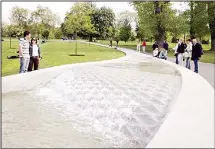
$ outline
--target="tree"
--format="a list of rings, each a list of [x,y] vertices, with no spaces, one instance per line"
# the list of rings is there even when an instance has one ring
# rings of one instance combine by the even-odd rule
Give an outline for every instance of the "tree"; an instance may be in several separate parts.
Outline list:
[[[114,23],[115,17],[113,10],[109,8],[103,7],[99,8],[101,9],[95,9],[95,11],[92,17],[92,23],[99,36],[100,37],[104,39],[107,37],[108,37],[108,31],[111,26],[112,28]]]
[[[130,39],[131,35],[131,26],[128,19],[125,19],[123,25],[120,29],[120,31],[119,36],[120,40],[124,41],[125,43]]]
[[[40,35],[45,29],[50,31],[52,29],[57,25],[60,23],[60,19],[58,15],[54,14],[48,7],[43,7],[40,5],[38,5],[36,10],[31,13],[30,24],[30,25],[33,30],[34,33],[35,31],[38,35],[38,39],[40,36]]]
[[[215,2],[207,2],[208,14],[208,18],[210,31],[211,37],[211,50],[215,51]]]
[[[170,8],[171,4],[167,1],[162,2],[160,1],[156,1],[154,2],[132,2],[132,3],[134,7],[137,11],[138,15],[138,23],[139,31],[137,32],[141,33],[144,38],[147,38],[145,37],[151,38],[153,35],[155,39],[161,46],[166,37],[166,34],[169,29],[171,25],[169,22],[170,18],[175,15],[175,12]]]
[[[55,39],[61,39],[63,35],[63,33],[61,29],[62,28],[56,28],[55,33],[54,32]]]
[[[76,41],[76,46],[75,55],[77,55],[77,33],[83,31],[89,34],[93,33],[95,31],[93,25],[91,23],[91,17],[88,15],[91,14],[90,10],[86,7],[86,3],[82,3],[76,2],[72,7],[69,13],[67,13],[64,23],[64,30],[65,30],[67,34],[73,34],[74,32]]]
[[[29,11],[28,9],[17,7],[19,6],[15,6],[14,8],[13,6],[10,17],[11,24],[12,24],[16,25],[20,27],[24,30],[28,30],[29,28],[28,29],[29,15],[30,17]]]
[[[47,41],[49,36],[49,31],[48,30],[44,30],[42,33],[42,37],[46,39]]]

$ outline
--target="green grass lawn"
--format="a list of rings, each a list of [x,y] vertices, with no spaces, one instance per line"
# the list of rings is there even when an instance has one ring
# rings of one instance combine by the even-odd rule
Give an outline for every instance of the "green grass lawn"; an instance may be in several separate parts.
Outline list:
[[[50,41],[46,43],[41,45],[41,50],[43,59],[40,62],[40,64],[39,69],[44,68],[66,64],[80,63],[83,62],[97,61],[113,59],[121,57],[125,55],[123,52],[116,51],[116,50],[103,47],[99,46],[86,44],[78,42],[78,54],[83,54],[86,56],[69,56],[69,54],[74,54],[75,52],[75,42],[69,42],[58,41],[54,40],[56,41]],[[12,43],[12,47],[10,50],[10,44],[8,39],[3,39],[6,40],[2,42],[2,76],[5,76],[13,74],[17,74],[19,71],[19,59],[7,59],[7,56],[16,55],[18,54],[14,53],[18,50],[18,40],[13,38]]]
[[[201,58],[200,61],[203,62],[207,63],[211,63],[215,64],[214,55],[215,57],[215,51],[209,51],[210,47],[209,43],[208,45],[203,44],[204,54]],[[130,49],[136,50],[136,41],[130,41],[126,43],[121,41],[119,43],[120,48],[121,47],[122,47]],[[169,43],[170,51],[168,53],[168,57],[174,57],[174,51],[171,49],[176,46],[176,43]],[[148,42],[147,43],[146,52],[151,53],[152,53],[152,44],[154,43]],[[100,40],[99,43],[109,45],[110,42],[106,40]],[[114,40],[113,42],[113,46],[116,46],[116,42]]]

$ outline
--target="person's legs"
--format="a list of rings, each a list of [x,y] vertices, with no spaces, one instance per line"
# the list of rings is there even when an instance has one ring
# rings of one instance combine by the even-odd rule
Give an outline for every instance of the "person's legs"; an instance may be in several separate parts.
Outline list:
[[[24,58],[22,57],[20,57],[20,69],[19,73],[24,73],[25,71],[24,62]]]
[[[194,60],[194,72],[198,73],[198,59],[196,57]]]
[[[190,70],[191,69],[190,58],[189,56],[188,58],[188,69]]]
[[[178,55],[174,56],[176,57],[176,64],[178,64]]]
[[[143,53],[145,53],[145,46],[142,47]]]
[[[39,59],[38,58],[34,58],[33,62],[34,64],[34,70],[38,70],[39,63]]]
[[[178,55],[178,64],[181,65],[183,60],[182,58],[182,54],[180,52]]]
[[[29,64],[28,71],[32,71],[33,65],[33,58],[31,56]]]
[[[24,64],[25,62],[25,72],[29,71],[28,70],[29,62],[30,62],[30,58],[24,58],[25,60]]]

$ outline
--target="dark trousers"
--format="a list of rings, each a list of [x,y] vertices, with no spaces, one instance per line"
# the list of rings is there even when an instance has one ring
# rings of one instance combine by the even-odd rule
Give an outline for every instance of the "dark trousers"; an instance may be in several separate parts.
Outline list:
[[[194,63],[194,72],[198,73],[198,58],[195,58],[193,59]]]
[[[34,66],[34,70],[38,70],[39,62],[39,57],[37,56],[35,57],[31,57],[30,59],[29,68],[28,66],[28,71],[32,71],[32,70]]]
[[[178,54],[174,57],[176,57],[176,64],[179,64],[178,59]]]

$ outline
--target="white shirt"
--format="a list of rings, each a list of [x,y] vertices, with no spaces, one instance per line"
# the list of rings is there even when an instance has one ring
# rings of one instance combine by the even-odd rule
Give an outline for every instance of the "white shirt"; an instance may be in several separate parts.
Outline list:
[[[33,46],[32,56],[39,56],[38,46],[36,44],[34,45]]]
[[[187,44],[186,52],[185,52],[184,56],[187,57],[191,57],[192,49],[192,43],[190,42],[191,43]]]
[[[153,49],[153,56],[157,56],[158,52],[158,48],[157,47],[154,51]]]

